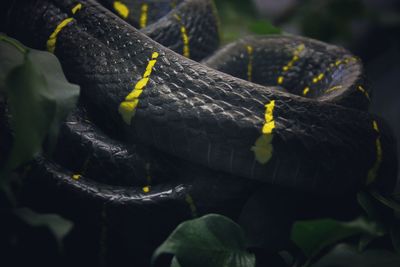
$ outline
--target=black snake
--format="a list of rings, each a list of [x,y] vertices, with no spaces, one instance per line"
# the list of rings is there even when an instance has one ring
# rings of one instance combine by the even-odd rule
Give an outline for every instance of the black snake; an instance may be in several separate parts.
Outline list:
[[[40,190],[56,198],[58,194],[87,208],[94,203],[99,207],[105,204],[113,206],[112,211],[121,216],[131,209],[151,214],[171,226],[185,218],[209,212],[236,214],[251,193],[261,185],[270,184],[291,188],[297,191],[336,196],[357,191],[362,185],[376,183],[391,187],[397,170],[394,140],[383,121],[368,112],[370,95],[360,60],[342,48],[306,38],[288,35],[276,35],[244,38],[215,52],[219,44],[218,21],[212,0],[157,1],[153,0],[123,1],[102,0],[103,7],[95,1],[50,0],[38,1],[2,1],[2,30],[33,48],[48,50],[58,56],[68,80],[81,86],[80,107],[71,114],[63,126],[54,160],[39,158],[30,172],[41,179]],[[151,224],[147,215],[142,215],[139,224]],[[144,234],[138,240],[153,240]],[[75,213],[66,203],[64,209]]]

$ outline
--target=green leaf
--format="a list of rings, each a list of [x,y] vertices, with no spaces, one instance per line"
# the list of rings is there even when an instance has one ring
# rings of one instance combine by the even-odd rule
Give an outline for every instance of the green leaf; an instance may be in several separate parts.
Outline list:
[[[24,221],[29,225],[33,227],[45,227],[49,229],[52,233],[56,239],[60,246],[61,245],[64,237],[69,233],[73,226],[72,222],[69,221],[55,214],[39,214],[27,208],[22,208],[14,211],[17,216]]]
[[[50,125],[50,118],[49,113],[52,114],[55,110],[55,106],[51,100],[47,87],[45,78],[35,68],[31,60],[27,58],[23,64],[13,69],[6,78],[6,85],[11,114],[11,126],[15,134],[13,147],[10,156],[6,165],[12,170],[31,159],[36,154],[41,150],[41,146]]]
[[[7,74],[13,69],[18,66],[23,64],[24,58],[25,50],[17,47],[22,47],[22,45],[16,41],[6,37],[4,35],[0,35],[0,90],[3,91],[5,90],[5,82]]]
[[[256,20],[249,25],[249,30],[254,33],[257,34],[265,35],[268,34],[280,34],[281,32],[281,30],[272,25],[270,22],[263,20]]]
[[[313,263],[312,267],[396,267],[400,266],[400,256],[395,254],[391,251],[382,249],[369,249],[363,252],[358,251],[357,249],[352,246],[345,244],[340,244],[336,246],[314,264]]]
[[[223,266],[236,267],[251,267],[255,266],[255,256],[246,251],[244,234],[241,228],[233,221],[223,216],[214,214],[210,214],[197,219],[184,222],[178,226],[162,245],[154,252],[152,259],[152,264],[154,265],[158,257],[164,254],[173,254],[176,258],[177,262],[172,266],[178,266],[177,261],[183,267],[219,267]]]
[[[384,233],[377,225],[362,218],[359,218],[350,222],[341,222],[330,219],[326,219],[309,221],[301,221],[294,224],[292,231],[292,239],[295,244],[300,247],[304,253],[309,259],[309,261],[319,254],[323,250],[347,238],[363,234],[371,236],[382,236]]]
[[[181,266],[175,256],[172,260],[171,265],[170,267],[181,267]]]
[[[57,59],[53,54],[30,49],[26,48],[16,41],[0,34],[0,69],[3,73],[0,77],[0,84],[8,97],[11,115],[11,126],[14,133],[14,140],[11,152],[4,169],[4,172],[11,171],[29,160],[42,150],[42,146],[43,142],[50,132],[50,143],[54,143],[55,137],[60,123],[66,116],[69,111],[75,106],[79,93],[79,87],[68,83],[63,73],[60,65]]]
[[[35,66],[40,73],[44,75],[47,83],[47,86],[51,92],[51,99],[55,104],[55,112],[51,116],[50,126],[48,130],[50,146],[52,147],[55,143],[60,125],[67,116],[70,111],[75,107],[79,96],[79,86],[69,83],[64,74],[61,65],[57,59],[53,54],[47,52],[35,50],[31,50],[27,57],[35,63]]]

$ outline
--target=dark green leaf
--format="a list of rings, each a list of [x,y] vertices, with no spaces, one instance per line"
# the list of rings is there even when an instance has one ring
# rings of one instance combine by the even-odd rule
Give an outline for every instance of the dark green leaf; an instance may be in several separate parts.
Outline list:
[[[326,219],[310,221],[303,221],[295,223],[295,224],[292,230],[292,239],[296,245],[300,247],[302,250],[310,259],[319,254],[324,249],[335,244],[336,243],[347,238],[363,234],[373,236],[381,236],[385,233],[373,223],[361,218],[350,222],[341,222],[330,219]]]
[[[330,251],[314,264],[313,263],[312,267],[396,267],[400,266],[400,256],[395,254],[391,251],[379,249],[370,249],[363,252],[359,252],[356,248],[345,244],[339,244]]]
[[[179,225],[163,244],[154,252],[152,260],[153,266],[158,257],[163,254],[174,254],[181,267],[219,267],[223,266],[238,267],[251,267],[255,266],[255,256],[245,250],[245,239],[242,229],[235,223],[229,219],[220,215],[211,214],[194,220],[187,221]]]
[[[181,267],[181,266],[175,256],[172,260],[171,265],[171,267]]]
[[[53,54],[46,52],[35,50],[31,50],[27,57],[35,63],[35,65],[38,71],[44,75],[47,85],[51,92],[51,98],[55,105],[55,111],[52,115],[48,134],[50,139],[51,145],[53,145],[58,134],[58,130],[61,123],[75,106],[79,95],[79,86],[69,83],[66,78],[59,62]]]
[[[5,90],[5,82],[7,74],[13,69],[18,66],[23,64],[24,60],[24,53],[19,49],[16,47],[22,47],[22,45],[15,41],[5,36],[0,34],[0,86],[0,90]]]
[[[55,56],[50,53],[38,51],[26,48],[16,41],[3,35],[0,35],[0,69],[3,73],[0,77],[0,84],[8,97],[8,101],[11,113],[11,126],[14,132],[14,144],[8,160],[5,166],[5,171],[10,171],[28,161],[36,154],[41,151],[43,142],[50,132],[51,141],[53,141],[60,123],[75,104],[77,100],[79,92],[79,87],[68,83],[63,73],[60,65]]]
[[[41,146],[51,122],[51,116],[55,111],[55,105],[52,101],[51,94],[48,89],[45,77],[38,72],[31,60],[27,58],[23,64],[11,70],[6,79],[6,85],[10,108],[12,116],[11,122],[11,126],[15,133],[13,148],[7,164],[11,170],[28,161],[37,153],[41,150]]]
[[[25,222],[33,227],[47,227],[51,231],[58,242],[61,245],[64,237],[69,233],[72,228],[73,224],[69,221],[55,214],[39,214],[29,209],[25,208],[15,210],[15,214]]]

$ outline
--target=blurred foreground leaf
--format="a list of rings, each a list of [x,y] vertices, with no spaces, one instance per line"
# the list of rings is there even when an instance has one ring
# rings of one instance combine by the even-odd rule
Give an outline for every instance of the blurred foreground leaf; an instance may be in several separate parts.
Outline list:
[[[79,86],[68,83],[64,75],[60,64],[55,56],[51,53],[39,51],[27,48],[15,40],[0,34],[0,89],[7,97],[11,115],[11,126],[14,133],[14,140],[12,150],[3,170],[3,172],[8,172],[13,170],[22,164],[30,160],[36,154],[42,150],[42,144],[47,136],[50,144],[53,144],[57,133],[58,126],[75,105],[79,94]]]
[[[153,255],[152,261],[154,266],[157,259],[163,254],[172,254],[176,257],[174,258],[171,266],[176,267],[218,267],[222,266],[239,267],[251,267],[255,266],[255,256],[246,251],[244,234],[241,228],[235,223],[229,219],[220,215],[210,214],[197,219],[184,222],[178,226],[162,245],[157,249]]]

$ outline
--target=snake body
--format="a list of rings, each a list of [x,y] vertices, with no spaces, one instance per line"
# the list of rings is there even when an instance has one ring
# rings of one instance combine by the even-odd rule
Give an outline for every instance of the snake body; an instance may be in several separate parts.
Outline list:
[[[77,204],[83,201],[111,205],[118,216],[128,216],[123,208],[136,210],[149,209],[158,211],[158,218],[169,217],[168,221],[171,226],[185,218],[207,212],[236,213],[223,203],[235,203],[233,207],[242,205],[256,188],[265,184],[291,188],[297,191],[323,195],[341,195],[357,191],[362,185],[375,183],[392,187],[397,167],[394,141],[390,131],[381,120],[368,112],[370,97],[361,62],[345,49],[306,38],[288,35],[245,38],[214,52],[218,46],[218,24],[212,2],[199,0],[169,1],[101,1],[104,7],[92,0],[73,1],[61,0],[27,1],[5,1],[4,31],[33,48],[50,50],[58,57],[69,80],[81,86],[80,106],[64,123],[53,162],[40,157],[32,171],[32,176],[41,177],[46,185],[52,184],[67,197],[74,194],[79,196]],[[148,222],[149,218],[143,215],[141,223]]]

